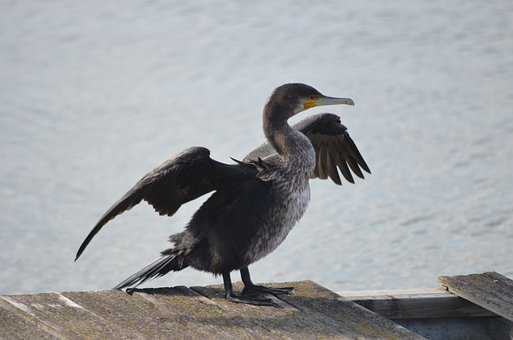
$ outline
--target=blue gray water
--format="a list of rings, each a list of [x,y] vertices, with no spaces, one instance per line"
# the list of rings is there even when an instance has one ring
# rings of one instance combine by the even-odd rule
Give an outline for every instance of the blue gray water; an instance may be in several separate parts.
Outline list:
[[[306,1],[215,2],[206,1],[111,1],[1,1],[0,6],[0,230],[0,293],[110,288],[157,256],[166,246],[167,235],[180,231],[200,202],[190,203],[171,218],[159,217],[144,203],[113,221],[94,240],[78,263],[73,263],[74,252],[101,214],[146,172],[174,153],[194,144],[208,146],[217,160],[240,157],[262,141],[260,110],[274,86],[293,81],[309,83],[328,95],[353,97],[357,106],[328,108],[342,117],[374,173],[365,180],[339,187],[327,181],[313,181],[310,209],[279,249],[252,267],[256,281],[314,280],[336,290],[423,287],[435,286],[437,275],[496,270],[513,276],[513,3],[509,1],[326,1],[316,5]],[[219,282],[210,275],[187,270],[150,283],[150,285],[202,284]],[[320,110],[302,113],[301,118]]]

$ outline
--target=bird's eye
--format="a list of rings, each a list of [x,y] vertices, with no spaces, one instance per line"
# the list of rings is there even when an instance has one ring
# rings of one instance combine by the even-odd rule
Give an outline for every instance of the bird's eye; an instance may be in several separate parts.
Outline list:
[[[315,98],[315,96],[311,95],[309,98],[309,99],[314,100]]]

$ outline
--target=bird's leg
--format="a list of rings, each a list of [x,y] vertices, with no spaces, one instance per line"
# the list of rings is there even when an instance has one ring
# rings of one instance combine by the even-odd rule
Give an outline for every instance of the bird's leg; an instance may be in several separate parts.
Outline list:
[[[260,294],[265,293],[276,295],[286,295],[291,294],[294,288],[293,287],[273,288],[263,286],[259,285],[255,285],[251,280],[249,271],[248,267],[243,267],[245,268],[240,269],[241,277],[244,284],[244,288],[241,295],[252,296],[256,296]]]
[[[225,292],[225,298],[229,301],[236,303],[248,304],[252,305],[263,306],[267,306],[280,307],[278,304],[274,303],[271,299],[265,298],[250,297],[244,296],[239,296],[234,294],[231,280],[229,271],[223,274],[223,280]]]

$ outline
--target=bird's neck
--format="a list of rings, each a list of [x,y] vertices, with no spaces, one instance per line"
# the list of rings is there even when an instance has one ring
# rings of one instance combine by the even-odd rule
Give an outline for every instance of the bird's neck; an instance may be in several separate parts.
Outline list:
[[[311,167],[311,162],[315,167],[315,152],[309,139],[303,134],[289,125],[287,121],[289,115],[283,115],[283,108],[271,107],[265,107],[263,126],[265,135],[268,141],[289,166],[302,166]]]

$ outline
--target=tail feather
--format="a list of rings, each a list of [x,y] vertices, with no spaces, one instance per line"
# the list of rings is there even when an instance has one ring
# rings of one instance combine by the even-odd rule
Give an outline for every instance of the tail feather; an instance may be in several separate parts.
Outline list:
[[[142,269],[129,277],[117,285],[114,289],[120,290],[124,288],[131,287],[135,287],[141,284],[147,280],[153,278],[159,277],[164,275],[171,271],[178,271],[188,266],[184,264],[184,258],[179,254],[172,254],[166,255],[160,257],[153,262],[146,266]]]

